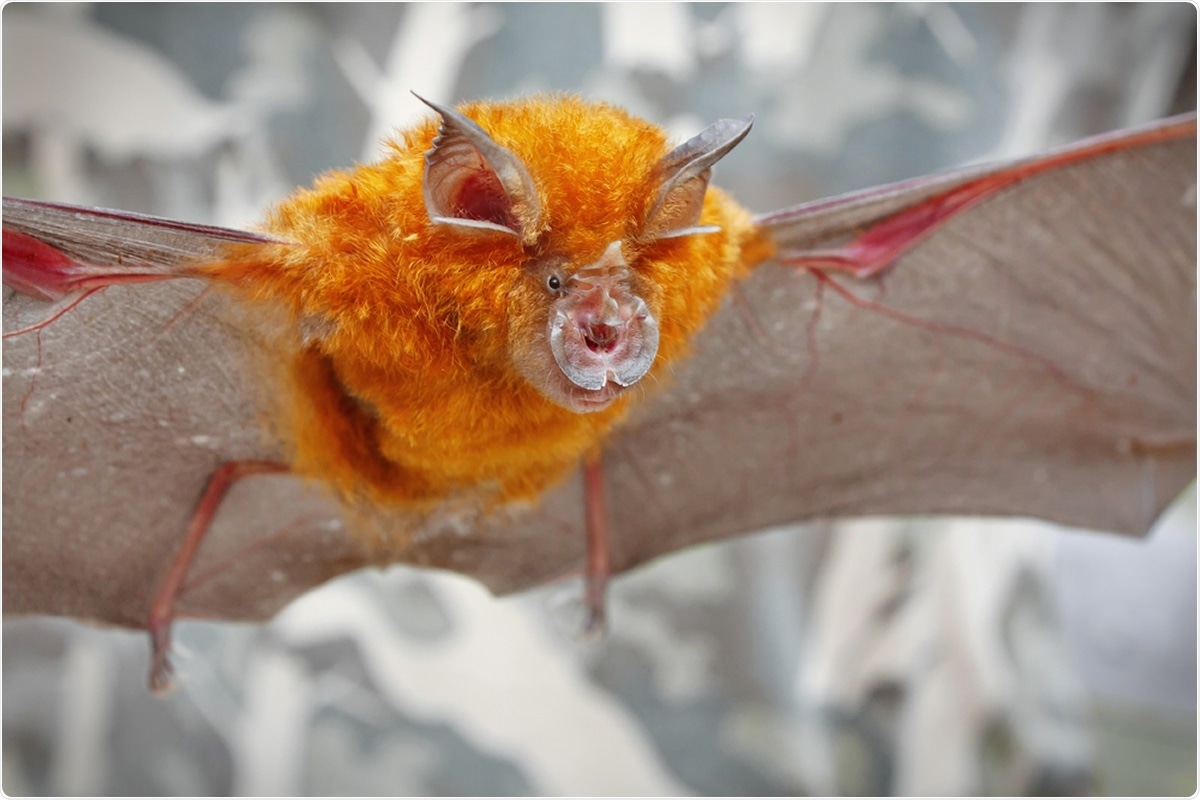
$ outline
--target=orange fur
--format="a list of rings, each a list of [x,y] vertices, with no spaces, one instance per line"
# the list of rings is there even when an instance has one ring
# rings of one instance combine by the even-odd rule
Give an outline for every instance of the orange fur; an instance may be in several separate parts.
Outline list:
[[[438,130],[433,117],[398,135],[385,161],[326,175],[273,210],[266,229],[293,244],[247,249],[210,268],[210,274],[249,301],[282,304],[299,340],[307,330],[310,342],[295,346],[290,367],[295,387],[290,413],[295,471],[329,482],[344,494],[395,508],[417,505],[481,487],[497,502],[536,497],[593,450],[628,410],[632,398],[624,396],[602,412],[578,415],[547,400],[514,370],[509,343],[545,327],[545,288],[527,263],[548,253],[570,256],[568,270],[597,259],[610,242],[620,239],[638,291],[660,323],[660,343],[656,362],[642,384],[660,385],[693,336],[716,310],[730,282],[748,270],[741,252],[754,241],[749,216],[715,188],[707,192],[701,222],[721,226],[721,232],[639,244],[637,237],[655,194],[654,167],[670,148],[662,130],[613,107],[564,96],[503,103],[475,103],[459,108],[525,164],[536,186],[543,211],[543,233],[531,250],[507,235],[470,235],[428,222],[422,194],[423,158]]]

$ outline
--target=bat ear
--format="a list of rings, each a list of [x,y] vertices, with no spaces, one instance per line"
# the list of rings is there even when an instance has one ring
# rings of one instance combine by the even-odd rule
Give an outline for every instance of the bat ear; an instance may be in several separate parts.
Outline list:
[[[753,122],[753,114],[737,119],[722,119],[667,154],[659,164],[658,173],[662,183],[658,195],[647,219],[641,238],[648,240],[655,240],[716,231],[715,227],[698,225],[712,166],[746,136]]]
[[[425,154],[424,199],[429,219],[436,224],[451,225],[469,232],[496,231],[516,236],[526,245],[532,244],[540,232],[540,206],[532,179],[523,164],[512,152],[496,143],[479,125],[455,110],[435,104],[413,93],[417,98],[438,112],[442,119],[441,127],[431,149]]]

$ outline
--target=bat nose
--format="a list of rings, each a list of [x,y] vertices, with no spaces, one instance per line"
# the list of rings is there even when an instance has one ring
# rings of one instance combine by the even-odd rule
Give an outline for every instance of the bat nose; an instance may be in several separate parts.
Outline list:
[[[576,321],[584,343],[591,352],[599,354],[611,353],[617,349],[631,324],[636,325],[640,316],[639,312],[643,305],[640,301],[630,297],[621,297],[620,301],[607,286],[593,286],[589,292],[593,302],[581,304]]]
[[[605,284],[592,285],[580,295],[575,320],[585,344],[593,353],[605,353],[613,351],[619,343],[627,327],[636,316],[639,304],[619,290],[615,292]]]

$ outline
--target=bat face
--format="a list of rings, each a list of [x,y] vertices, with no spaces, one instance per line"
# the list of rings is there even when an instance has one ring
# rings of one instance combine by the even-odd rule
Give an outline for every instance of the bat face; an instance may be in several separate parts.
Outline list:
[[[453,110],[429,103],[442,117],[441,129],[425,157],[423,195],[430,222],[455,228],[465,236],[502,234],[518,239],[529,257],[519,270],[532,278],[533,292],[514,297],[517,307],[545,307],[532,326],[509,326],[509,350],[517,371],[547,399],[575,413],[602,411],[650,371],[659,349],[659,308],[652,309],[645,298],[654,296],[654,276],[640,274],[626,257],[662,240],[723,233],[719,226],[699,227],[711,165],[748,133],[750,121],[719,123],[656,161],[652,157],[662,138],[649,127],[603,106],[580,108],[568,102],[566,108],[611,122],[608,138],[581,138],[594,151],[569,160],[570,173],[547,169],[534,178],[521,159],[469,118]],[[574,124],[552,104],[527,133],[536,140],[574,136]],[[589,203],[596,211],[579,215],[572,197],[589,185],[609,190]],[[624,186],[611,179],[617,171],[633,179]],[[680,262],[675,268],[686,272],[690,265]]]
[[[627,388],[635,385],[651,368],[659,347],[659,323],[645,301],[632,287],[633,273],[622,252],[622,242],[616,239],[604,250],[599,259],[572,270],[570,260],[565,256],[546,258],[544,263],[527,267],[541,279],[551,298],[545,309],[547,321],[543,331],[523,331],[509,340],[513,361],[520,373],[548,399],[574,412],[583,413],[605,410]]]

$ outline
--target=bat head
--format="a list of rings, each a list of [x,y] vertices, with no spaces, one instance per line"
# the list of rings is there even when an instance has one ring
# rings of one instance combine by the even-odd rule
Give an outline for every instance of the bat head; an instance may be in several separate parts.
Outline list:
[[[440,131],[424,158],[423,194],[428,221],[464,237],[503,237],[522,248],[524,281],[513,290],[508,329],[508,353],[518,373],[549,400],[579,414],[603,410],[650,372],[659,354],[662,283],[650,270],[640,269],[639,258],[660,243],[721,233],[720,225],[700,224],[712,166],[747,134],[753,119],[722,120],[668,153],[652,158],[626,158],[602,141],[594,144],[608,160],[582,157],[548,165],[539,157],[531,165],[461,112],[423,100],[441,115]],[[539,132],[542,137],[572,136],[577,133],[548,124]],[[568,206],[585,181],[590,200]],[[589,216],[587,207],[600,208]]]

